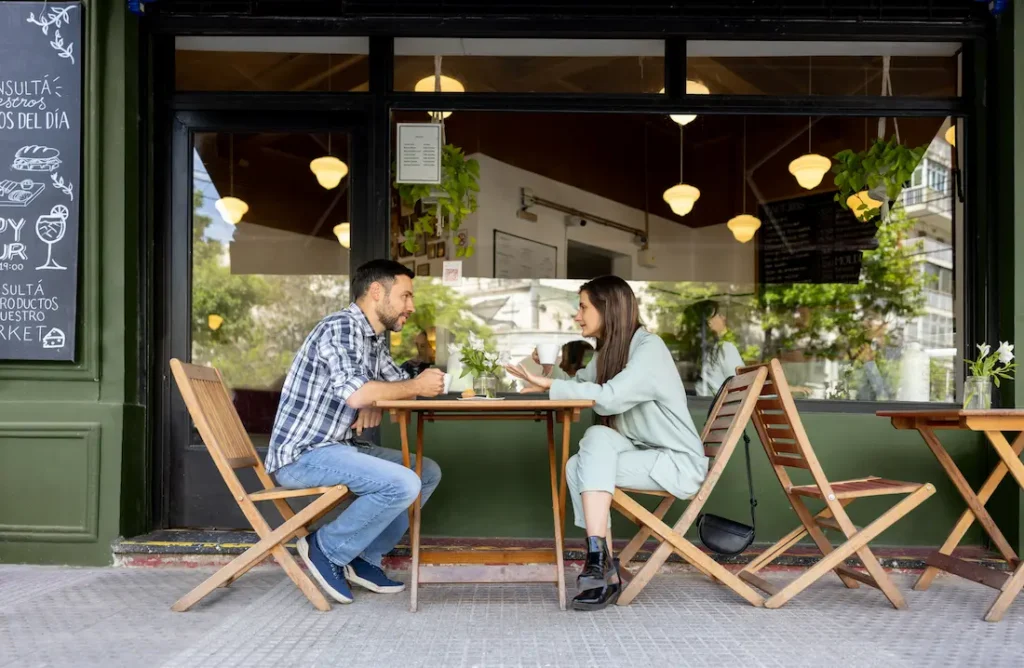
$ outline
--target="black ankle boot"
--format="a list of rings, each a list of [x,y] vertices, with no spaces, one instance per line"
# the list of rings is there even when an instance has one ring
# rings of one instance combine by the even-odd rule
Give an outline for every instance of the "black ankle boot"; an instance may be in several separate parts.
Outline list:
[[[577,589],[583,591],[602,588],[609,584],[609,575],[613,572],[615,567],[613,559],[604,537],[594,536],[587,536],[587,551],[586,560],[577,581]]]
[[[571,606],[573,610],[584,611],[591,611],[600,610],[617,602],[621,591],[621,583],[609,584],[603,587],[583,591],[573,598]]]

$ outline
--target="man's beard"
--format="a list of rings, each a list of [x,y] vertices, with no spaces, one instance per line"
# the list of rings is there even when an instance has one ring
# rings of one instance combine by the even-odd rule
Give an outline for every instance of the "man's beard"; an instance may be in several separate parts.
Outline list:
[[[377,313],[377,317],[387,330],[395,332],[401,331],[404,323],[399,323],[404,314],[398,311],[392,311],[390,305],[385,302],[378,306]]]

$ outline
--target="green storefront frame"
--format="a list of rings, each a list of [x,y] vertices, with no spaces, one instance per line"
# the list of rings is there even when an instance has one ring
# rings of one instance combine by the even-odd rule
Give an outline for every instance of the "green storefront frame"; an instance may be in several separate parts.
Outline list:
[[[147,31],[120,1],[86,0],[86,55],[85,165],[79,363],[74,366],[0,363],[0,562],[110,564],[110,541],[159,527],[160,491],[155,488],[156,406],[150,389],[164,382],[151,356],[159,333],[154,331],[152,278],[160,261],[151,230],[160,216],[152,207],[155,184],[148,181],[161,157],[160,119],[151,97],[140,84],[153,66],[152,47],[165,37],[139,37]],[[448,535],[545,537],[547,520],[543,449],[523,446],[540,435],[527,424],[502,429],[482,442],[465,424],[431,425],[430,454],[444,465],[446,477],[424,517],[424,532]],[[998,333],[1024,345],[1024,264],[1015,262],[1024,252],[1024,138],[1012,128],[1014,119],[1024,118],[1024,47],[1024,10],[1001,17],[998,35],[983,74],[999,88],[979,105],[991,133],[1000,137],[986,163],[991,181],[983,207],[973,213],[989,218],[982,238],[999,252],[994,280],[1000,291],[983,286],[993,304],[972,310],[980,321],[971,323],[990,340]],[[828,473],[851,477],[865,473],[937,483],[938,493],[920,510],[929,520],[904,522],[882,537],[882,545],[935,545],[942,540],[964,506],[917,435],[894,432],[886,422],[866,413],[806,411],[804,421]],[[793,527],[792,514],[755,447],[755,476],[761,499],[758,541],[766,541]],[[1014,547],[1024,547],[1024,498],[1011,483],[1003,486],[992,510]],[[970,436],[954,435],[950,452],[972,483],[978,485],[993,461],[984,444]],[[731,467],[711,502],[711,511],[742,517],[746,499],[741,467]],[[1015,385],[1004,392],[1004,405],[1024,406],[1024,392]],[[397,444],[396,429],[385,424],[384,444]],[[493,475],[479,476],[497,461],[504,467]],[[877,513],[870,501],[852,515]],[[973,531],[966,542],[981,543],[981,532]],[[694,406],[694,419],[702,420],[702,407]],[[577,438],[589,419],[574,427]]]

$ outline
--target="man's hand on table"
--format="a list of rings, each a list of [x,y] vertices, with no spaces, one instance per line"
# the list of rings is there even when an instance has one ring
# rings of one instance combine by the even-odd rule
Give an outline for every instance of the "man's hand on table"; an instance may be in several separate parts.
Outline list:
[[[423,397],[434,397],[444,392],[444,372],[437,368],[428,368],[418,375],[413,381],[416,385],[416,395]]]

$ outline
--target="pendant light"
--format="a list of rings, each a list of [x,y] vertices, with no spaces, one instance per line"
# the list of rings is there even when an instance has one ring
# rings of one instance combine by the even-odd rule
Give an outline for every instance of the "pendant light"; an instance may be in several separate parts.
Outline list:
[[[208,314],[208,325],[209,329],[215,331],[219,329],[224,322],[224,318],[217,314]]]
[[[328,131],[328,155],[314,159],[310,163],[309,167],[322,187],[329,190],[337,187],[341,181],[347,174],[349,170],[347,164],[331,154],[331,133]]]
[[[341,246],[346,249],[350,249],[350,223],[346,222],[334,226],[333,231]]]
[[[820,184],[826,174],[831,168],[832,164],[829,158],[812,152],[812,118],[808,116],[808,153],[792,161],[789,165],[789,171],[796,179],[800,186],[808,190],[812,190]],[[811,90],[811,60],[809,56],[809,95]]]
[[[951,125],[947,130],[944,136],[945,139],[951,146],[956,147],[956,128],[955,121],[951,120]]]
[[[746,209],[747,174],[746,167],[746,116],[743,120],[743,150],[742,173],[742,213],[734,217],[727,222],[727,226],[733,234],[736,240],[743,244],[750,241],[761,225],[761,221],[757,217],[745,213]]]
[[[683,126],[680,124],[680,183],[667,189],[663,194],[663,198],[669,205],[674,213],[679,216],[684,216],[690,213],[700,196],[700,190],[683,182]]]
[[[459,93],[465,93],[465,86],[457,79],[440,74],[441,64],[441,55],[434,55],[435,73],[431,76],[425,77],[417,82],[414,87],[414,92]],[[432,111],[428,112],[432,119],[436,122],[451,116],[453,111]]]
[[[322,187],[329,190],[337,187],[349,171],[348,165],[333,155],[331,148],[332,133],[328,131],[328,155],[311,160],[309,167]],[[332,79],[333,67],[330,54],[328,60],[328,91],[332,92]]]
[[[707,86],[697,81],[687,79],[686,84],[686,95],[708,95],[710,92]],[[697,116],[692,114],[674,114],[669,116],[673,121],[682,126],[686,125],[695,120]],[[659,92],[664,95],[665,91],[664,87]]]
[[[856,218],[862,222],[866,221],[870,212],[873,210],[878,209],[882,206],[882,202],[871,197],[867,190],[863,190],[850,196],[847,200],[847,206],[854,214]]]
[[[248,212],[249,208],[248,204],[239,198],[234,197],[233,180],[234,159],[233,156],[233,133],[230,136],[229,160],[230,158],[229,172],[230,188],[228,197],[222,197],[215,202],[215,207],[222,217],[223,220],[229,224],[236,225],[240,222],[243,216]]]

